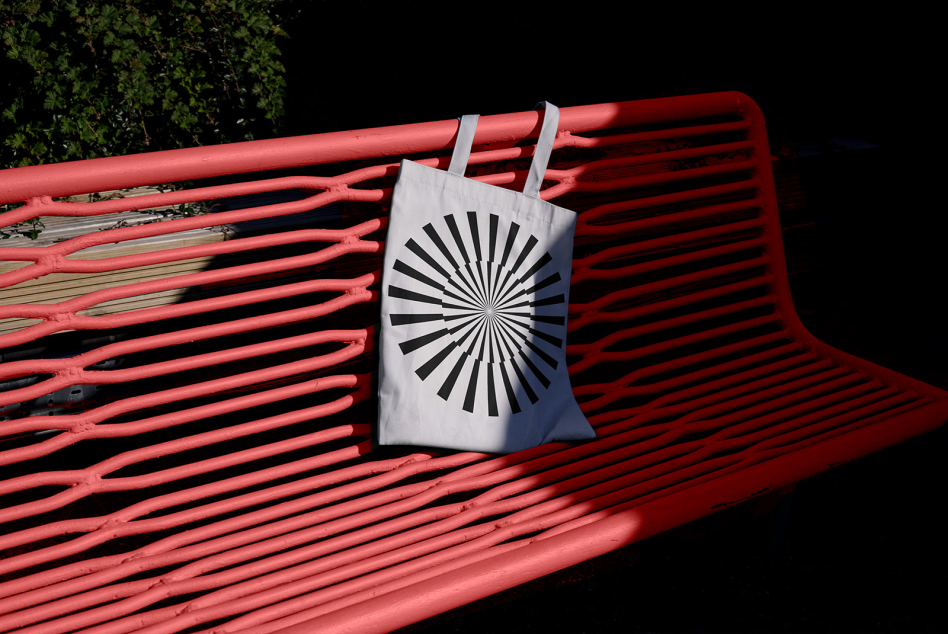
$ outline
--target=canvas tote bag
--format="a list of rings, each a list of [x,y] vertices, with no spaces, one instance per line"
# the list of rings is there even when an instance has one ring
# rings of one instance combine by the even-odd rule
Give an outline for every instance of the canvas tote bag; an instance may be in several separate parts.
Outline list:
[[[383,445],[420,445],[473,451],[507,453],[554,441],[577,441],[596,437],[573,397],[565,361],[566,326],[576,213],[541,200],[539,194],[557,130],[559,115],[557,107],[544,101],[545,116],[523,194],[463,177],[478,120],[476,115],[462,116],[448,172],[403,159],[393,193],[382,275],[379,392],[379,442]]]

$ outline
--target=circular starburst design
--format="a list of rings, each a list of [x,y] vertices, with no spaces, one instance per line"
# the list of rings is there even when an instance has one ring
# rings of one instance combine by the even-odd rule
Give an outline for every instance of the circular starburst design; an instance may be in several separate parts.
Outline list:
[[[398,343],[403,354],[420,356],[414,373],[425,383],[439,367],[452,368],[442,378],[437,394],[447,402],[468,362],[472,365],[461,409],[473,413],[476,407],[486,405],[487,416],[499,416],[498,395],[505,397],[512,413],[519,413],[526,406],[524,395],[532,405],[552,382],[547,375],[557,368],[566,322],[565,282],[554,268],[549,251],[538,255],[536,236],[524,236],[520,225],[511,222],[505,237],[500,235],[498,215],[468,211],[465,236],[453,215],[444,216],[445,231],[440,232],[430,223],[423,227],[424,236],[407,240],[402,256],[392,265],[395,272],[414,281],[406,283],[395,278],[387,287],[388,298],[399,301],[405,312],[391,312],[391,326],[429,325],[428,332]],[[425,289],[418,292],[404,286]],[[481,231],[485,219],[487,231]],[[453,242],[456,252],[447,246]]]

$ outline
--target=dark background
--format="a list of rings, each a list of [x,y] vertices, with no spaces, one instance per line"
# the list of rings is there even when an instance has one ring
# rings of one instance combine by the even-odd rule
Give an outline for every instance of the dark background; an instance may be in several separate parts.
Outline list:
[[[717,6],[697,16],[686,4],[662,13],[643,13],[634,5],[576,3],[569,9],[544,3],[429,4],[428,3],[307,3],[288,29],[283,57],[288,69],[287,136],[525,110],[546,99],[560,107],[729,90],[743,91],[760,105],[767,121],[794,299],[803,320],[815,335],[832,345],[948,390],[948,341],[940,298],[945,291],[943,176],[935,172],[929,151],[941,133],[931,107],[935,83],[933,44],[921,29],[931,17],[867,9],[837,14],[744,6],[723,16]],[[945,461],[948,433],[943,429],[805,481],[771,513],[742,505],[405,629],[410,632],[795,631],[946,631]]]

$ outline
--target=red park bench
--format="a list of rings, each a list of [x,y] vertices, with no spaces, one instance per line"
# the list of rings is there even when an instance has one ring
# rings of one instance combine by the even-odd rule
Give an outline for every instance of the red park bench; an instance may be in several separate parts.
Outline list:
[[[586,560],[939,427],[948,417],[948,393],[827,346],[804,330],[791,302],[764,121],[754,102],[739,92],[562,108],[559,132],[541,197],[578,212],[567,348],[573,390],[599,439],[577,445],[551,444],[503,456],[412,447],[374,447],[373,341],[389,197],[401,157],[446,169],[458,121],[443,121],[21,168],[0,172],[0,203],[26,203],[2,214],[10,238],[0,245],[0,631],[52,632],[379,632],[392,630]],[[467,176],[521,190],[542,114],[533,111],[481,117]],[[171,183],[187,186],[114,198],[81,195]],[[17,224],[39,217],[46,227],[35,242],[17,235]]]

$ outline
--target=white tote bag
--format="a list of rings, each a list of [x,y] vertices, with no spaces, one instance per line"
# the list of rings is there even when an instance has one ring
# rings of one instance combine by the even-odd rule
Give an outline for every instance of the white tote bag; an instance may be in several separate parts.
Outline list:
[[[577,441],[596,437],[573,396],[565,361],[566,326],[576,213],[540,200],[539,191],[555,138],[559,116],[558,108],[544,101],[545,117],[523,194],[463,177],[476,129],[477,115],[463,116],[448,172],[403,159],[393,193],[382,279],[379,392],[379,443],[383,445],[416,445],[505,454],[554,441]]]

